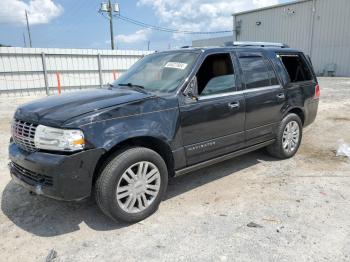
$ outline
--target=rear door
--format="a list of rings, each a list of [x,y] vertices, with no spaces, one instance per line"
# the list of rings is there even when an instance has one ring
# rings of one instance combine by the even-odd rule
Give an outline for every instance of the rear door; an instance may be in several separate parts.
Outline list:
[[[245,119],[246,140],[247,146],[263,142],[275,138],[275,130],[282,117],[282,108],[286,100],[286,96],[284,88],[280,84],[270,60],[266,58],[263,52],[241,51],[243,52],[238,52],[238,58],[243,77],[244,95],[246,103],[246,121]]]

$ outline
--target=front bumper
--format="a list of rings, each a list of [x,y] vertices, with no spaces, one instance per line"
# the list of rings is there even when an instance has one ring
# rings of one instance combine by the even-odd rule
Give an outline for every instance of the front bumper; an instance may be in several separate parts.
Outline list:
[[[11,143],[9,147],[9,156],[11,161],[9,164],[11,176],[15,182],[34,192],[56,199],[69,201],[74,200],[80,200],[90,196],[91,192],[93,175],[97,163],[104,151],[103,149],[93,149],[80,152],[70,155],[64,155],[41,152],[37,152],[29,153],[17,147],[15,143]]]

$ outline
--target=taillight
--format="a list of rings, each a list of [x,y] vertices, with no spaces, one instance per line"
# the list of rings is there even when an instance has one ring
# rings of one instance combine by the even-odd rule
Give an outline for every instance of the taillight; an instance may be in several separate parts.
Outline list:
[[[317,84],[315,88],[315,93],[314,98],[316,99],[320,98],[320,86]]]

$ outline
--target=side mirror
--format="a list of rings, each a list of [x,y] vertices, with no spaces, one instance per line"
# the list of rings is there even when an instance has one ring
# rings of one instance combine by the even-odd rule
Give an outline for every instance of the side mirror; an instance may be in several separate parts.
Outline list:
[[[104,87],[108,87],[106,88],[110,89],[115,86],[112,84],[114,83],[109,82],[105,84],[104,83]]]
[[[198,89],[197,80],[196,76],[194,76],[185,89],[183,93],[184,95],[193,100],[198,101],[198,97],[196,96],[198,93]]]

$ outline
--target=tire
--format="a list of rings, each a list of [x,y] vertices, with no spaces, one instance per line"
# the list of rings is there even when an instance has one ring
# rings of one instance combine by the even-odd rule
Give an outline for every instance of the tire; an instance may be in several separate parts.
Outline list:
[[[116,221],[120,221],[130,223],[134,223],[142,220],[153,214],[157,210],[166,190],[168,182],[168,173],[166,164],[161,156],[154,151],[147,148],[139,147],[127,149],[114,157],[105,166],[96,181],[94,189],[95,197],[97,204],[104,214]]]
[[[302,138],[302,122],[298,115],[294,114],[295,113],[291,113],[285,116],[278,127],[276,141],[267,148],[268,153],[272,156],[281,159],[285,159],[293,157],[297,152],[301,142]],[[290,129],[288,130],[294,130],[290,136],[286,135],[284,137],[284,133],[288,134],[287,125]],[[298,137],[296,142],[295,137]],[[289,143],[288,141],[293,141]],[[286,147],[287,144],[287,149]]]

